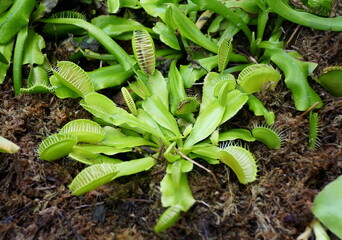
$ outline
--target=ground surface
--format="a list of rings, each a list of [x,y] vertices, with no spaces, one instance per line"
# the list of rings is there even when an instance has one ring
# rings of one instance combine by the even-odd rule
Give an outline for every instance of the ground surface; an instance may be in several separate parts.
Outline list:
[[[274,111],[276,115],[275,127],[284,132],[283,146],[277,150],[270,150],[262,144],[256,143],[248,144],[258,160],[259,176],[257,181],[246,186],[239,184],[235,175],[224,165],[204,165],[214,172],[218,178],[220,186],[215,185],[211,175],[201,169],[196,169],[189,174],[189,181],[196,203],[174,226],[158,236],[152,230],[163,209],[160,202],[159,183],[165,172],[164,164],[158,164],[153,170],[130,177],[124,177],[80,197],[72,196],[67,186],[75,175],[82,169],[83,165],[67,159],[58,160],[52,163],[39,160],[36,150],[40,142],[49,135],[55,132],[70,120],[92,117],[80,107],[77,100],[60,100],[52,94],[46,94],[13,96],[12,82],[9,77],[4,84],[0,86],[0,134],[18,144],[22,149],[17,153],[12,155],[0,154],[0,239],[169,239],[295,239],[313,218],[310,210],[314,197],[327,184],[337,178],[342,172],[342,99],[335,98],[313,81],[309,82],[323,99],[324,105],[319,111],[321,145],[314,151],[308,150],[308,116],[300,117],[300,113],[295,110],[291,95],[283,83],[280,83],[274,92],[259,95],[269,109]],[[318,73],[323,67],[341,64],[342,33],[317,32],[300,26],[289,45],[289,49],[296,49],[308,60],[319,63]],[[230,123],[232,127],[245,127],[250,125],[259,119],[252,116],[248,109],[244,108]],[[287,38],[297,25],[289,25],[286,30]]]

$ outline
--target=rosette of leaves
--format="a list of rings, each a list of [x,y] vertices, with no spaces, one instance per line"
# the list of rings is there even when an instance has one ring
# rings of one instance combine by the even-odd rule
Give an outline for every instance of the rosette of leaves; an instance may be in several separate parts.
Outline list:
[[[184,86],[184,82],[176,66],[176,62],[173,62],[167,80],[156,68],[150,57],[137,57],[138,61],[147,61],[139,64],[141,70],[136,71],[136,80],[127,87],[122,88],[123,97],[128,107],[129,112],[117,106],[110,98],[96,92],[86,72],[72,62],[59,62],[50,80],[56,88],[57,95],[64,97],[81,97],[80,105],[94,115],[97,122],[89,120],[78,120],[68,123],[56,134],[49,137],[42,142],[38,150],[41,158],[51,161],[66,156],[89,165],[76,176],[69,187],[74,195],[81,195],[121,176],[129,175],[149,169],[155,165],[156,161],[165,161],[167,165],[166,174],[161,183],[162,205],[168,208],[161,216],[155,228],[156,233],[168,228],[180,217],[180,213],[188,211],[195,202],[187,180],[187,173],[193,169],[193,165],[202,166],[193,159],[201,159],[213,164],[223,163],[230,167],[235,173],[241,183],[245,184],[255,181],[257,174],[257,167],[255,158],[248,148],[241,145],[229,144],[219,144],[220,136],[217,129],[235,115],[244,105],[248,100],[248,94],[241,90],[233,75],[221,74],[213,72],[208,73],[204,80],[201,104],[197,98],[187,96]],[[256,130],[252,132],[247,131],[252,140],[260,139],[267,144],[273,140],[266,141],[264,136],[267,130]],[[115,154],[131,152],[135,158],[129,160],[115,158]],[[135,43],[134,47],[139,48],[138,44],[144,44],[146,50],[146,42],[141,39]],[[144,152],[142,146],[146,146],[153,151]],[[241,138],[241,133],[233,133],[237,138]],[[140,149],[139,154],[133,152],[133,148]],[[179,118],[185,120],[186,124],[180,124]],[[154,54],[153,49],[149,49],[149,54]],[[196,117],[192,114],[199,111]],[[138,38],[144,37],[139,33]],[[99,123],[107,125],[102,127]]]

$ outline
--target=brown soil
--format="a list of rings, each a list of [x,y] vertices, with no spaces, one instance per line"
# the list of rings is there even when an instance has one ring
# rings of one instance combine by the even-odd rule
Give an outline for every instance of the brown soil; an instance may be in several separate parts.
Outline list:
[[[72,196],[68,187],[72,179],[84,166],[68,159],[63,159],[52,162],[39,160],[36,150],[42,139],[55,132],[70,120],[92,117],[80,107],[77,100],[61,100],[50,94],[27,95],[13,96],[12,83],[10,78],[0,88],[0,135],[12,140],[22,148],[14,155],[0,154],[0,239],[171,239],[295,239],[313,218],[310,210],[315,196],[325,185],[337,178],[342,172],[342,99],[335,98],[313,81],[309,82],[324,100],[324,106],[318,111],[321,127],[320,135],[321,145],[314,151],[308,150],[308,116],[300,117],[300,112],[296,111],[289,91],[282,82],[274,92],[258,95],[276,115],[275,126],[285,134],[282,147],[277,150],[271,150],[259,143],[248,144],[258,160],[259,176],[257,181],[246,186],[239,183],[233,172],[223,165],[208,165],[204,162],[201,163],[212,170],[219,180],[220,186],[216,185],[211,175],[196,167],[188,176],[189,181],[196,203],[172,228],[157,236],[152,229],[163,210],[160,201],[159,184],[166,170],[162,163],[149,171],[129,177],[124,177],[79,197]],[[300,27],[290,44],[290,48],[297,49],[308,60],[314,61],[320,64],[319,71],[326,66],[341,64],[341,33],[322,32]],[[232,126],[244,127],[258,120],[245,108],[230,122]],[[289,26],[290,33],[297,26]]]

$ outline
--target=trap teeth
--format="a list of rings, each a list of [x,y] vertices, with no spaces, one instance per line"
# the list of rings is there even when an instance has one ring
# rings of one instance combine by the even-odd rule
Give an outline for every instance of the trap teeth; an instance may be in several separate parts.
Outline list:
[[[101,126],[97,123],[93,121],[86,119],[78,119],[80,120],[75,120],[68,123],[61,129],[59,133],[63,134],[72,135],[76,137],[77,137],[78,142],[82,142],[91,143],[95,144],[101,141],[105,138],[105,132]]]
[[[54,134],[45,139],[40,145],[38,149],[38,153],[41,159],[50,161],[58,159],[68,155],[72,150],[72,149],[77,143],[77,137],[71,135],[61,134]]]
[[[266,87],[264,86],[268,86],[272,89],[274,89],[281,77],[280,73],[267,64],[254,64],[243,69],[239,75],[237,80],[239,85],[243,88],[246,93],[253,93],[261,90]]]

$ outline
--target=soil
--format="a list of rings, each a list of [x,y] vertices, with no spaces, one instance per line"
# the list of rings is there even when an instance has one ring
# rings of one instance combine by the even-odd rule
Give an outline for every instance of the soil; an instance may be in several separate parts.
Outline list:
[[[66,158],[50,162],[40,160],[37,153],[38,144],[49,135],[54,133],[68,122],[75,119],[92,117],[78,105],[78,99],[59,99],[53,94],[22,95],[14,97],[11,78],[9,76],[0,87],[0,135],[5,137],[18,144],[21,148],[17,154],[0,154],[0,239],[127,239],[294,239],[303,232],[314,217],[311,212],[313,199],[324,186],[338,177],[342,171],[342,99],[333,97],[314,81],[310,80],[310,84],[321,97],[324,103],[323,107],[317,110],[320,121],[320,145],[314,150],[308,150],[308,116],[300,116],[301,112],[296,111],[290,92],[282,81],[273,92],[261,92],[258,96],[276,116],[275,127],[284,133],[283,144],[280,149],[271,150],[260,143],[253,143],[248,145],[258,161],[259,171],[257,181],[247,185],[240,184],[232,171],[222,164],[216,165],[202,164],[214,172],[219,182],[219,187],[215,183],[211,175],[198,167],[187,175],[196,203],[172,228],[158,235],[152,230],[163,209],[160,201],[159,184],[165,172],[165,166],[161,161],[152,170],[128,177],[124,177],[103,186],[82,196],[73,196],[68,189],[71,180],[85,166]],[[342,55],[342,33],[318,31],[288,23],[285,30],[285,38],[289,39],[294,30],[298,28],[288,45],[288,49],[298,50],[305,60],[319,63],[317,74],[326,66],[341,65]],[[230,121],[231,127],[247,127],[261,119],[252,115],[248,108],[244,108]],[[338,239],[332,235],[332,239]]]

